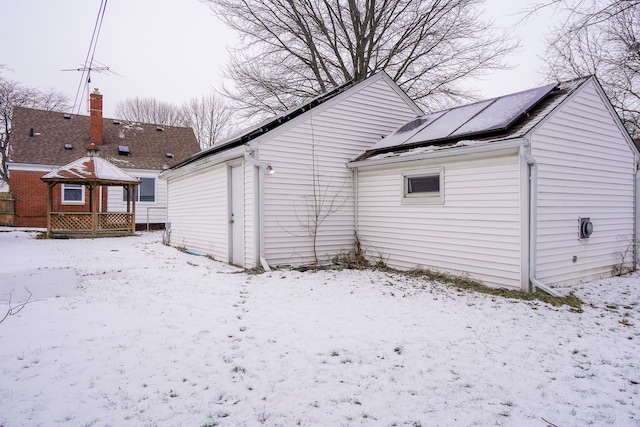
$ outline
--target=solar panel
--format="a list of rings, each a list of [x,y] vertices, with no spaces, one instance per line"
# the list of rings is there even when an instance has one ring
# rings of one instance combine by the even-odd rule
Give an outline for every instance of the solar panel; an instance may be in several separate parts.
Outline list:
[[[418,142],[438,140],[447,138],[455,131],[476,115],[495,100],[489,100],[454,108],[449,110],[436,121],[422,130],[404,143],[409,144]]]
[[[414,135],[419,131],[430,124],[445,113],[445,111],[441,111],[423,116],[421,116],[406,124],[393,133],[384,138],[374,145],[371,149],[379,149],[401,145]]]
[[[552,84],[546,86],[500,97],[496,99],[493,103],[451,134],[451,136],[460,136],[482,132],[504,130],[511,126],[517,119],[528,111],[558,85]]]
[[[414,144],[445,140],[507,129],[542,100],[559,85],[551,84],[545,86],[442,111],[422,116],[406,124],[390,135],[384,138],[374,145],[370,150],[376,150],[395,147],[403,145]]]

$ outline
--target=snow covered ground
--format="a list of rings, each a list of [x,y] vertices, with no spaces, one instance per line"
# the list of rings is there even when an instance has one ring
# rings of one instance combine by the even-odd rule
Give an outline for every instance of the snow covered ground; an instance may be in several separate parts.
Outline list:
[[[37,240],[34,232],[0,231],[0,318],[8,311],[10,291],[12,308],[27,298],[27,288],[34,294],[23,310],[0,323],[0,426],[306,426],[550,426],[640,426],[640,278],[638,274],[575,286],[575,292],[585,303],[583,312],[469,292],[385,272],[344,270],[308,272],[282,271],[251,275],[225,264],[163,246],[158,232],[123,238],[84,240]]]

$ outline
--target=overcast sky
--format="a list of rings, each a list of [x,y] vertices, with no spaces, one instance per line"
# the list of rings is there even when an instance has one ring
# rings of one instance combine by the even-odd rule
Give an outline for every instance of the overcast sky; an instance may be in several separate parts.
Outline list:
[[[234,36],[211,12],[208,5],[196,0],[109,0],[107,5],[94,59],[100,62],[93,65],[110,67],[108,72],[93,72],[91,76],[91,88],[99,88],[103,96],[105,116],[111,117],[116,102],[135,97],[154,97],[159,100],[179,104],[192,98],[201,96],[222,85],[221,70],[227,58],[227,46],[234,44]],[[3,22],[0,26],[0,64],[10,68],[2,72],[2,76],[29,86],[54,89],[66,93],[74,103],[81,80],[81,72],[61,70],[81,68],[87,55],[101,0],[0,0],[0,10]],[[551,11],[546,11],[510,30],[520,35],[523,46],[520,52],[511,56],[508,61],[516,68],[509,71],[501,72],[473,84],[485,98],[527,89],[545,83],[537,72],[539,67],[538,55],[542,54],[542,40],[551,22]],[[522,17],[516,14],[533,1],[486,0],[486,14],[504,26],[512,26]],[[80,105],[80,114],[87,114],[85,101]]]

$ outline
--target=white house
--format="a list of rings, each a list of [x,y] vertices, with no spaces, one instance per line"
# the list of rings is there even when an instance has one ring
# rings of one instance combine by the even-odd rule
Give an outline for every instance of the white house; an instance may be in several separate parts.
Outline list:
[[[379,73],[358,84],[346,84],[193,156],[162,173],[168,188],[168,216],[171,244],[247,268],[307,264],[327,259],[339,253],[352,251],[354,246],[355,216],[353,174],[346,164],[403,123],[423,113],[385,73]]]
[[[595,77],[588,77],[480,102],[420,117],[371,147],[348,166],[355,171],[357,217],[356,228],[362,248],[368,256],[380,257],[390,266],[402,269],[420,267],[469,276],[491,286],[528,290],[537,287],[544,289],[605,277],[634,268],[636,248],[636,182],[639,154]]]
[[[594,76],[555,84],[426,115],[382,72],[356,85],[348,84],[183,161],[160,175],[167,180],[171,244],[247,268],[308,264],[353,251],[356,237],[367,258],[379,259],[398,269],[425,268],[469,276],[490,286],[529,290],[538,287],[553,293],[553,287],[599,278],[634,268],[636,248],[636,177],[640,155]]]

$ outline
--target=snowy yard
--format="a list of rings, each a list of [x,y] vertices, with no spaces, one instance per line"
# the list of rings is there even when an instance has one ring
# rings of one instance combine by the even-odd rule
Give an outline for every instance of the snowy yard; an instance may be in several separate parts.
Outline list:
[[[384,272],[347,270],[310,272],[278,271],[253,276],[228,265],[163,246],[158,232],[123,238],[88,240],[37,240],[34,232],[0,232],[0,319],[8,311],[10,290],[13,307],[27,298],[26,287],[33,293],[30,303],[0,324],[0,426],[294,426],[495,426],[640,426],[640,274],[574,286],[575,293],[585,302],[582,314],[538,302],[526,302],[470,292]]]

